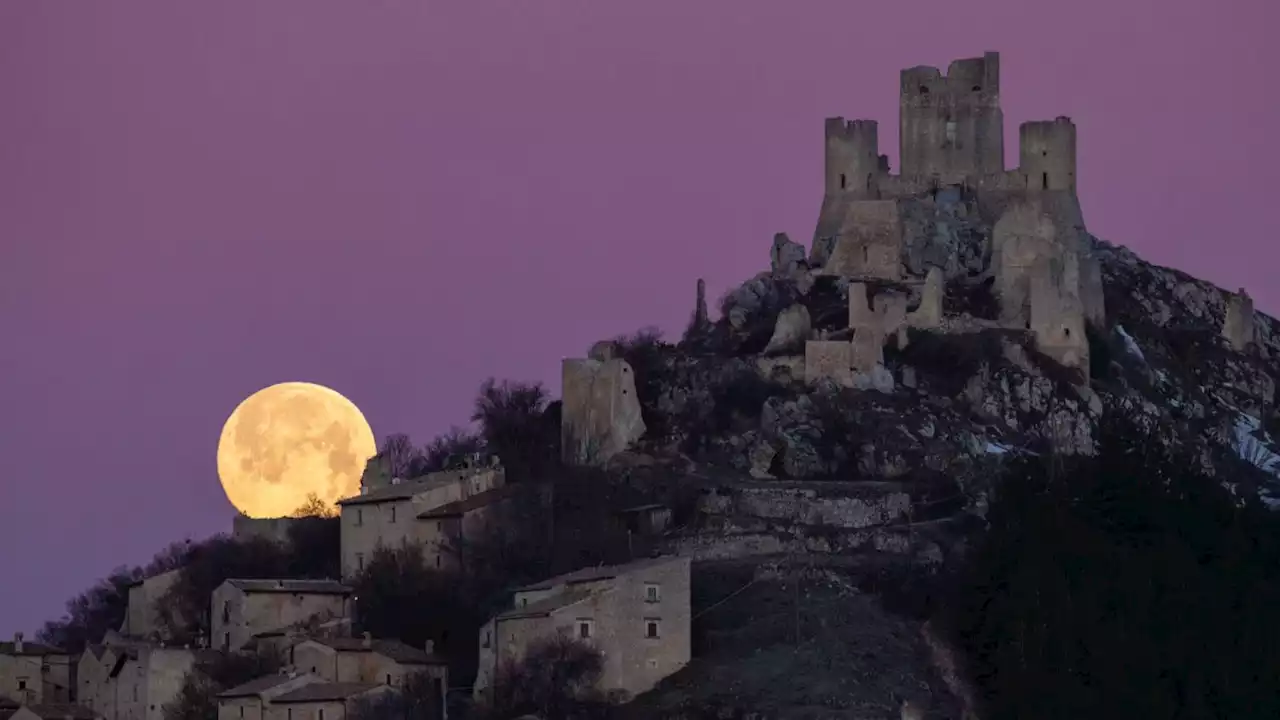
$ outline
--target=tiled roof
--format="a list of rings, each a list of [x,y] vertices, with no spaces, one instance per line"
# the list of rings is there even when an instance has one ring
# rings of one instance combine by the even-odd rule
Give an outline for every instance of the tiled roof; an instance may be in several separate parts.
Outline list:
[[[592,592],[585,590],[570,590],[523,606],[506,611],[498,615],[498,619],[511,619],[546,616],[559,609],[573,605],[586,599],[591,596]]]
[[[525,488],[520,485],[509,485],[478,493],[462,500],[449,503],[417,515],[417,519],[433,519],[458,517],[511,497]]]
[[[590,567],[557,576],[543,581],[519,588],[518,591],[548,590],[560,585],[569,585],[577,583],[612,579],[620,575],[662,565],[680,559],[675,556],[664,556],[656,558],[649,558],[619,565]]]
[[[9,641],[7,642],[0,642],[0,655],[17,655],[28,656],[61,655],[69,654],[65,650],[35,642],[24,641],[21,652],[16,651],[14,642]]]
[[[282,674],[272,674],[255,679],[220,693],[217,697],[224,698],[252,697],[286,682],[297,679],[288,675]]]
[[[400,664],[445,664],[445,660],[437,656],[427,654],[424,649],[414,648],[398,640],[390,639],[373,639],[367,647],[363,638],[339,637],[341,638],[315,637],[306,639],[341,652],[376,652]]]
[[[352,588],[335,580],[321,579],[229,579],[225,582],[247,593],[281,592],[288,593],[313,594],[329,594],[346,595],[353,592]]]
[[[337,504],[341,506],[350,506],[408,499],[420,493],[455,483],[463,479],[493,471],[492,468],[442,471],[429,474],[416,479],[403,481],[370,490],[365,493],[341,500]]]
[[[377,685],[358,683],[314,683],[290,691],[272,699],[272,704],[315,702],[338,701],[347,699],[378,687]]]
[[[63,720],[69,718],[73,720],[93,720],[99,716],[90,709],[79,705],[71,704],[39,704],[26,706],[29,710],[44,720]]]

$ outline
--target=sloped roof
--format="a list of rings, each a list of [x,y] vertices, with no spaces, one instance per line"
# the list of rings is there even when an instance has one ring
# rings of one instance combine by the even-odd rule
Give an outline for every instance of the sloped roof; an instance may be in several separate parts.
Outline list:
[[[440,487],[444,487],[470,477],[497,470],[494,468],[474,468],[469,469],[441,471],[417,478],[373,489],[365,493],[341,500],[337,504],[341,506],[349,506],[409,499],[418,494]]]
[[[481,492],[459,501],[452,502],[416,515],[418,519],[438,519],[462,516],[513,496],[522,490],[525,486],[517,485],[505,486]]]
[[[373,639],[367,647],[363,638],[342,637],[338,638],[324,637],[309,637],[305,640],[320,644],[340,652],[375,652],[401,664],[443,664],[447,661],[437,656],[428,655],[424,649],[417,649],[395,639]]]
[[[45,720],[61,720],[68,718],[75,720],[93,720],[99,717],[95,712],[88,708],[74,704],[38,704],[25,706],[28,710]]]
[[[272,704],[335,701],[344,700],[379,687],[378,685],[359,683],[315,683],[292,690],[272,699]]]
[[[11,641],[0,642],[0,654],[14,656],[14,655],[27,656],[60,655],[69,655],[66,651],[59,648],[35,642],[23,641],[21,652],[17,652],[15,648],[15,643]]]
[[[503,612],[496,617],[500,619],[514,619],[546,616],[559,609],[576,604],[590,597],[593,593],[588,590],[581,589],[566,591],[530,604]]]
[[[296,676],[292,677],[285,674],[273,674],[254,679],[220,693],[217,698],[228,698],[251,697],[289,681],[295,680]]]
[[[666,564],[681,559],[676,556],[663,556],[655,558],[648,558],[620,565],[590,567],[567,573],[536,583],[519,588],[517,592],[541,590],[548,590],[560,585],[571,585],[577,583],[588,582],[612,579],[620,575]]]
[[[352,588],[335,580],[327,579],[228,579],[226,582],[246,593],[264,593],[275,592],[309,594],[324,594],[347,595],[353,592]]]

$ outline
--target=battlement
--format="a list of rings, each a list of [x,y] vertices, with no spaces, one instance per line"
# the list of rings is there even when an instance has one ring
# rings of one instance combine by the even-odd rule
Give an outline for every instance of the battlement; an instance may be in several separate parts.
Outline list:
[[[933,66],[917,66],[902,70],[900,74],[900,99],[903,104],[922,104],[980,102],[988,102],[992,99],[999,99],[999,53],[987,51],[982,57],[959,59],[950,63],[945,74]]]

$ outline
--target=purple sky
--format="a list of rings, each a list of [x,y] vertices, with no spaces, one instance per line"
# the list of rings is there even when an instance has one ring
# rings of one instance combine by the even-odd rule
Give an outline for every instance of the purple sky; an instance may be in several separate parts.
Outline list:
[[[895,157],[898,70],[1000,50],[1008,161],[1016,163],[1018,122],[1070,114],[1079,126],[1079,192],[1093,232],[1230,288],[1248,286],[1262,309],[1280,310],[1273,189],[1280,118],[1268,33],[1280,23],[1276,0],[1139,0],[890,2],[739,0],[356,2],[348,0],[58,2],[3,0],[0,11],[0,320],[0,638],[61,614],[65,600],[117,565],[142,563],[168,541],[225,530],[233,512],[217,483],[213,453],[223,420],[243,397],[270,383],[302,379],[334,387],[362,407],[379,437],[399,430],[422,442],[467,416],[475,387],[487,376],[546,381],[557,394],[559,362],[600,338],[653,323],[675,334],[691,311],[696,277],[706,277],[711,298],[766,266],[772,233],[784,230],[807,245],[821,197],[822,118],[836,114],[880,119],[882,150]]]

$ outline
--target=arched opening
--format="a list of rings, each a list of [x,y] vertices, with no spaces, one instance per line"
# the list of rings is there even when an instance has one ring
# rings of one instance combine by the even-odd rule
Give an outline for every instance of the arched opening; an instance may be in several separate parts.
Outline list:
[[[841,190],[846,188],[847,179],[845,174],[841,173],[839,177],[839,183]]]

